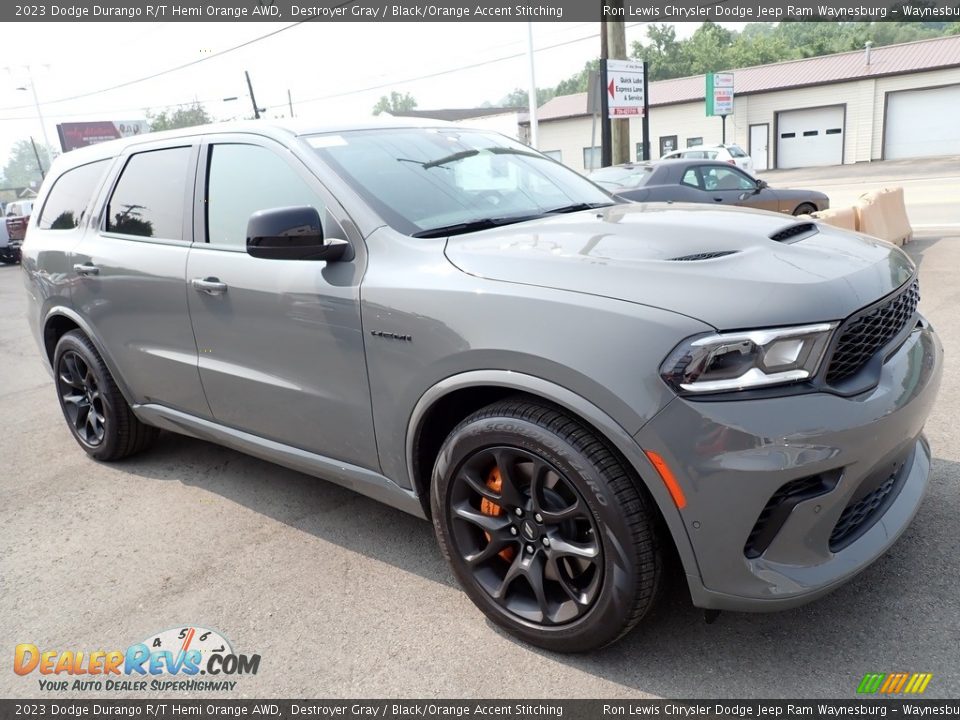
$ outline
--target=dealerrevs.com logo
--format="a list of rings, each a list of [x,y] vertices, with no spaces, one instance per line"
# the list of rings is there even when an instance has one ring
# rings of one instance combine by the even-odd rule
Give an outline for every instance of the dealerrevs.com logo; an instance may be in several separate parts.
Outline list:
[[[17,645],[14,654],[14,672],[21,676],[38,676],[39,690],[46,691],[230,691],[235,689],[238,676],[254,675],[258,672],[261,655],[236,654],[229,641],[216,631],[198,626],[184,626],[157,633],[122,650],[70,650],[42,649],[36,645],[27,643]]]

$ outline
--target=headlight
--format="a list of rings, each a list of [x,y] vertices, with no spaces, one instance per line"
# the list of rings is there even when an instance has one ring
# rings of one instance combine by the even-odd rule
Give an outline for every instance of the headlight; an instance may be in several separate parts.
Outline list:
[[[702,393],[749,389],[806,380],[816,375],[831,335],[838,323],[823,323],[814,325],[709,335],[689,339],[680,344],[661,365],[661,377],[679,392],[690,393]]]

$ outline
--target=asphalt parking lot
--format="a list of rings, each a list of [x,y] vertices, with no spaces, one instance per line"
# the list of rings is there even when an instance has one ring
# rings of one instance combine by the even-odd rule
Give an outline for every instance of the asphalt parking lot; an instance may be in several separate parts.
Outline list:
[[[0,266],[0,612],[0,652],[7,654],[0,675],[0,697],[39,697],[36,675],[19,678],[9,668],[14,645],[29,642],[50,649],[118,649],[172,626],[201,625],[222,631],[238,652],[261,654],[260,673],[241,679],[231,697],[747,697],[851,697],[865,672],[933,672],[927,697],[960,697],[960,431],[956,420],[960,413],[960,210],[940,221],[940,206],[922,225],[907,251],[921,266],[922,308],[938,330],[946,348],[945,382],[927,430],[935,458],[928,495],[911,527],[891,551],[844,588],[815,603],[793,611],[760,615],[726,613],[709,626],[674,581],[654,615],[618,645],[587,656],[559,656],[528,647],[495,630],[458,590],[435,545],[430,525],[333,485],[203,442],[164,433],[153,450],[118,464],[102,465],[88,459],[70,437],[26,322],[20,267]]]

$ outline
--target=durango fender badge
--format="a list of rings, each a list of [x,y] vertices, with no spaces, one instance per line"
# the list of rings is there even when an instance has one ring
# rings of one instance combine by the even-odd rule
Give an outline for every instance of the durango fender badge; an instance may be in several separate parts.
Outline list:
[[[412,336],[408,334],[402,334],[385,331],[376,330],[372,330],[371,335],[388,339],[412,342]]]

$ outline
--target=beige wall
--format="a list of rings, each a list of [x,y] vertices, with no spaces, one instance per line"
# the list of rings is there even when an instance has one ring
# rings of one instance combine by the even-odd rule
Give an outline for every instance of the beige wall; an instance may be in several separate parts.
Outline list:
[[[885,93],[901,90],[960,83],[960,67],[884,78],[872,78],[857,81],[736,97],[734,115],[727,118],[727,142],[736,142],[748,151],[749,125],[766,123],[770,124],[769,161],[773,168],[775,140],[774,135],[774,114],[779,111],[840,104],[846,104],[844,163],[850,163],[881,159],[882,149]],[[679,105],[653,107],[650,113],[650,144],[653,157],[659,157],[659,140],[660,136],[677,135],[679,148],[686,147],[687,138],[702,137],[705,145],[721,142],[721,118],[704,116],[703,100]],[[563,162],[578,171],[583,171],[583,148],[590,145],[592,119],[588,116],[561,120],[541,122],[539,126],[539,145],[541,150],[561,150]],[[642,139],[640,119],[631,119],[631,160],[636,159],[635,147]],[[596,139],[599,145],[599,126]]]

